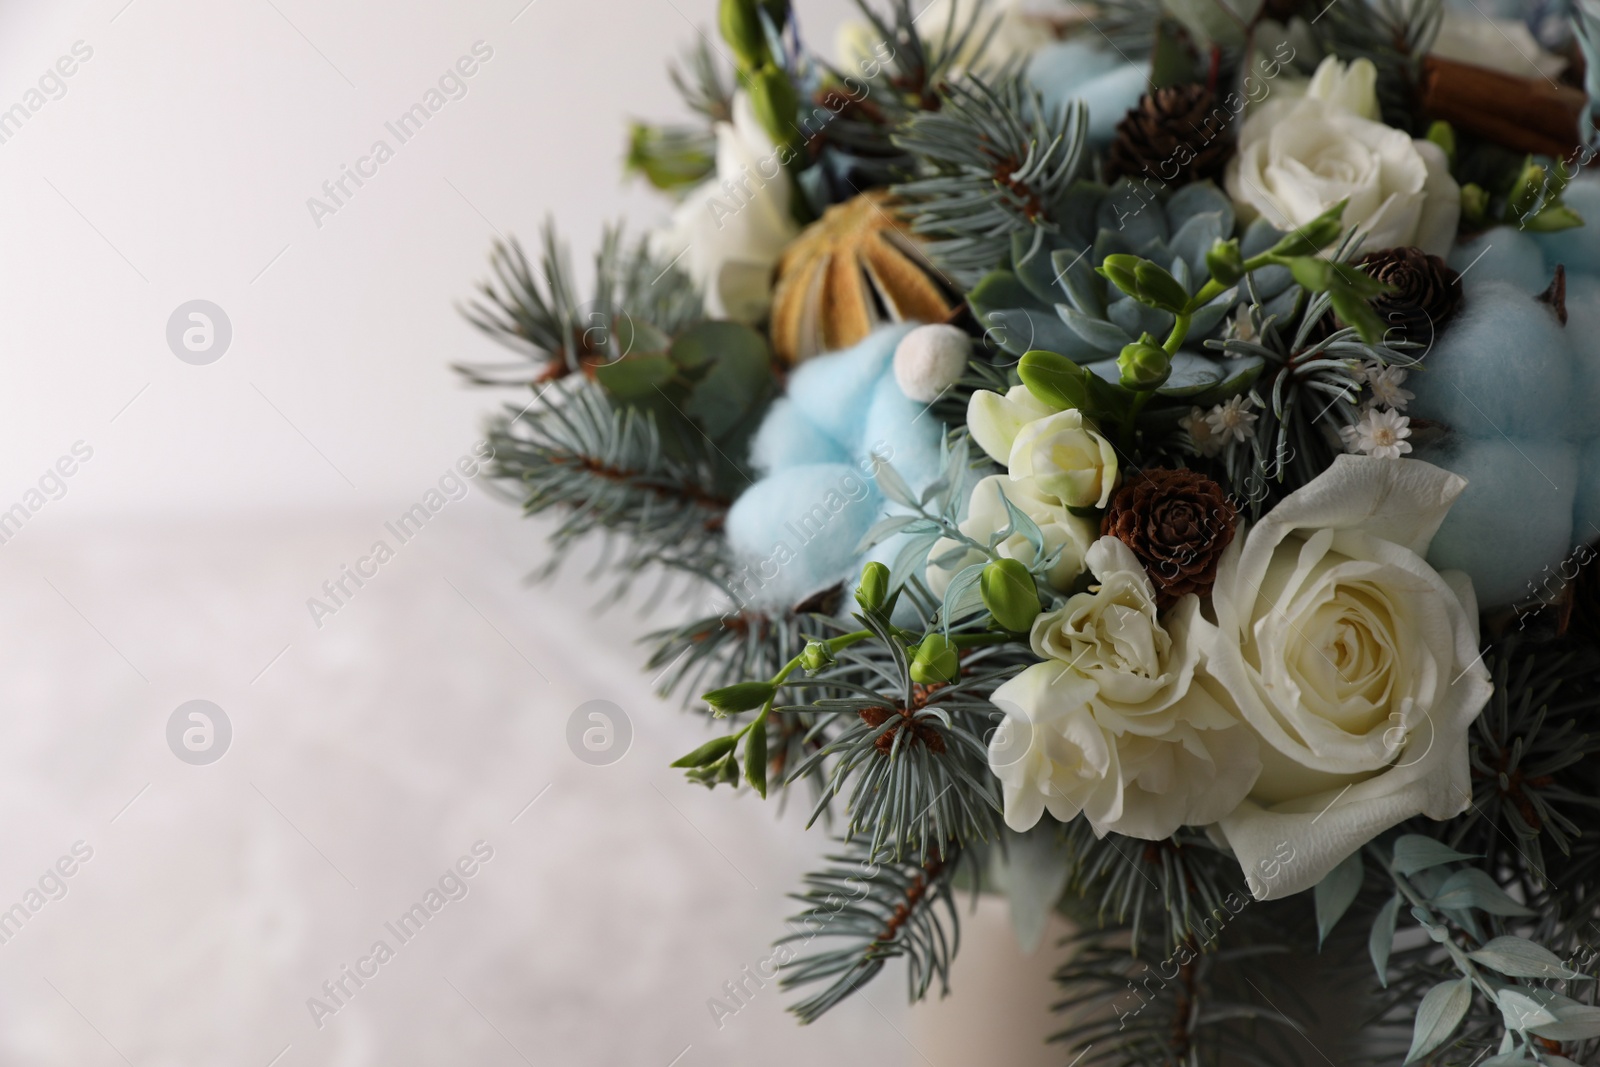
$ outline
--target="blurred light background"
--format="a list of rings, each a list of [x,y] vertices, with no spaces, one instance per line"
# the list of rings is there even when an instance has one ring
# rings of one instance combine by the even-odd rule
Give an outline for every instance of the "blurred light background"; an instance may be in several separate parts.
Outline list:
[[[0,15],[0,194],[6,206],[0,246],[0,514],[17,503],[0,561],[0,1063],[26,1065],[642,1064],[957,1063],[904,1001],[897,973],[808,1030],[794,1026],[770,984],[719,1029],[705,1003],[769,951],[800,875],[827,846],[803,816],[688,787],[666,763],[705,737],[703,721],[653,697],[636,638],[675,614],[641,595],[601,616],[577,565],[546,585],[523,582],[547,557],[539,529],[473,482],[333,615],[314,620],[307,605],[471,450],[482,413],[507,397],[462,388],[447,364],[499,355],[458,316],[497,233],[531,240],[548,212],[585,261],[605,220],[660,221],[668,205],[619,175],[626,118],[676,115],[665,61],[716,21],[710,0],[494,0],[320,4],[302,0],[4,0]],[[480,62],[465,87],[329,216],[307,207],[399,117],[475,46]],[[632,722],[632,745],[618,763],[587,765],[567,745],[568,717],[590,700],[612,701]],[[194,766],[169,747],[169,720],[188,700],[212,701],[232,730],[222,759]],[[169,317],[195,299],[223,309],[232,338],[214,363],[185,363],[168,344]],[[473,877],[446,880],[452,900],[403,946],[385,930],[477,847]],[[804,30],[827,42],[846,11],[842,0],[805,0]],[[382,938],[396,950],[361,986],[346,977]]]

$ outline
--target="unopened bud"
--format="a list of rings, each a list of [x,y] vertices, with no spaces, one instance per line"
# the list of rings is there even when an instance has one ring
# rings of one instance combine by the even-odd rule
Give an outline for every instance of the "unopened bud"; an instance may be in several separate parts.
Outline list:
[[[1015,633],[1028,632],[1040,611],[1040,604],[1035,581],[1026,566],[1016,559],[1007,558],[992,562],[985,567],[980,578],[980,591],[984,603],[997,623],[1006,630]]]
[[[1155,344],[1149,334],[1144,334],[1138,342],[1130,343],[1123,348],[1117,359],[1121,383],[1125,388],[1144,391],[1157,388],[1166,382],[1171,372],[1171,358],[1164,348]]]
[[[917,647],[909,670],[913,681],[926,685],[952,682],[958,677],[960,667],[958,651],[948,639],[939,633],[930,633],[924,637]]]

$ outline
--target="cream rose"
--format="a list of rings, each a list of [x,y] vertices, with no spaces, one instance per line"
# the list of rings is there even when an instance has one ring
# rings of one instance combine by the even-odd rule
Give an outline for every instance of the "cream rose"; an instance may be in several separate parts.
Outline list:
[[[1226,173],[1226,188],[1246,219],[1260,215],[1282,231],[1302,226],[1347,198],[1343,221],[1363,231],[1362,247],[1370,249],[1413,246],[1443,257],[1452,248],[1460,213],[1460,192],[1440,147],[1378,122],[1370,60],[1358,60],[1347,69],[1330,56],[1318,69],[1304,98],[1276,97],[1253,109],[1240,131],[1238,149]]]
[[[983,544],[1010,525],[1010,515],[1004,503],[1007,499],[1040,528],[1045,556],[1056,555],[1045,576],[1052,587],[1066,592],[1085,569],[1085,554],[1098,535],[1098,522],[1074,515],[1058,503],[1033,489],[1028,482],[1012,482],[1002,474],[983,478],[973,488],[967,517],[958,525],[963,534]],[[928,585],[936,595],[942,596],[956,573],[970,564],[981,562],[987,557],[971,546],[958,555],[961,544],[949,538],[939,540],[929,554]],[[1031,567],[1035,561],[1034,545],[1022,535],[1015,533],[993,546],[998,555],[1013,558]]]
[[[790,149],[775,146],[756,117],[748,95],[742,91],[734,96],[732,122],[717,124],[716,175],[689,192],[673,213],[670,224],[652,236],[652,249],[658,256],[679,260],[703,291],[711,315],[754,324],[770,305],[773,270],[782,251],[800,233],[791,213],[791,188],[783,164]]]
[[[1280,859],[1285,843],[1294,854],[1273,879],[1249,878],[1264,899],[1292,895],[1316,884],[1337,864],[1380,832],[1410,817],[1451,818],[1471,801],[1466,735],[1493,688],[1479,653],[1476,603],[1469,579],[1457,572],[1436,573],[1424,560],[1430,542],[1465,481],[1424,462],[1340,455],[1325,473],[1281,502],[1226,550],[1211,597],[1215,623],[1196,618],[1193,637],[1203,649],[1204,673],[1218,684],[1261,743],[1262,771],[1245,802],[1217,825],[1249,876]]]
[[[1246,795],[1260,769],[1254,737],[1224,707],[1195,672],[1200,655],[1189,634],[1200,603],[1188,596],[1162,622],[1157,619],[1152,585],[1130,549],[1116,538],[1102,537],[1090,547],[1086,560],[1098,583],[1035,621],[1031,636],[1033,650],[1045,659],[1000,687],[992,697],[1007,719],[990,746],[990,766],[1002,783],[1006,822],[1019,832],[1033,826],[1046,810],[1063,823],[1083,813],[1098,836],[1113,832],[1148,840],[1167,838],[1182,825],[1211,823],[1234,810]]]

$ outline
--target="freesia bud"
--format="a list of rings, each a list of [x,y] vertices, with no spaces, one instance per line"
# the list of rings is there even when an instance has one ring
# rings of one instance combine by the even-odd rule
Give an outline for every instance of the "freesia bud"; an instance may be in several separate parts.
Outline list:
[[[1117,360],[1121,383],[1125,388],[1144,391],[1154,389],[1165,383],[1171,372],[1171,358],[1164,348],[1155,344],[1149,334],[1144,334],[1139,341],[1126,345],[1122,350]]]
[[[1035,581],[1025,565],[1016,559],[1007,558],[988,563],[980,576],[980,590],[984,604],[1001,627],[1015,633],[1027,632],[1041,610]]]
[[[917,647],[910,668],[910,674],[913,681],[926,685],[952,682],[958,677],[960,668],[958,651],[946,637],[939,633],[930,633],[924,637]]]

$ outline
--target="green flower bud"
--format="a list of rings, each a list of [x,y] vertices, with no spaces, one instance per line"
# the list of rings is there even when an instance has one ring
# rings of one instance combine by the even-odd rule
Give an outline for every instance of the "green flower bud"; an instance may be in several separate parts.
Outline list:
[[[985,567],[980,578],[980,590],[984,604],[999,625],[1008,631],[1016,633],[1027,632],[1040,611],[1040,604],[1035,581],[1025,565],[1015,559],[1007,558],[992,562]]]
[[[1525,227],[1528,231],[1536,233],[1546,233],[1584,226],[1584,218],[1565,204],[1550,204],[1526,221]]]
[[[1313,255],[1336,241],[1343,231],[1342,214],[1348,202],[1344,200],[1283,238],[1269,250],[1269,254],[1282,257],[1296,257]]]
[[[814,674],[835,662],[835,657],[825,642],[814,640],[809,640],[806,645],[800,657],[802,667],[810,674]]]
[[[1443,120],[1437,120],[1430,125],[1426,134],[1426,139],[1439,147],[1445,154],[1451,165],[1456,161],[1457,145],[1455,134],[1451,124]]]
[[[952,682],[958,677],[960,667],[958,651],[950,641],[940,633],[930,633],[924,637],[917,647],[910,668],[910,674],[913,681],[926,685]]]
[[[1508,197],[1506,212],[1508,218],[1520,219],[1532,213],[1539,204],[1544,194],[1548,177],[1545,167],[1535,162],[1530,155]]]
[[[762,66],[769,58],[766,39],[759,17],[757,0],[721,0],[719,11],[719,27],[721,34],[742,66],[753,69]]]
[[[1369,344],[1377,344],[1383,341],[1386,330],[1385,324],[1364,299],[1350,292],[1334,291],[1330,299],[1335,314],[1345,323],[1356,328],[1361,339]]]
[[[1490,197],[1484,188],[1474,183],[1469,183],[1461,186],[1460,193],[1461,212],[1464,220],[1474,225],[1483,224],[1487,215]]]
[[[1085,377],[1087,373],[1082,366],[1060,354],[1043,350],[1031,350],[1022,356],[1018,365],[1018,373],[1023,383],[1034,397],[1057,410],[1079,409],[1086,406],[1088,386]]]
[[[1125,346],[1117,359],[1121,384],[1128,389],[1144,391],[1155,389],[1165,383],[1171,372],[1171,358],[1164,348],[1154,343],[1153,338],[1148,334],[1144,334],[1139,341]]]
[[[1140,261],[1140,257],[1128,254],[1114,254],[1106,257],[1096,271],[1126,294],[1132,296],[1137,296],[1138,288],[1135,271]]]
[[[799,98],[788,75],[778,67],[768,64],[756,71],[749,80],[748,87],[753,111],[764,129],[776,145],[794,146],[803,138],[796,125]]]
[[[1151,260],[1141,260],[1134,272],[1138,290],[1136,297],[1143,303],[1176,314],[1182,312],[1189,304],[1189,294],[1182,284],[1167,270]]]
[[[704,693],[702,698],[712,709],[719,716],[751,710],[760,707],[775,696],[778,687],[770,682],[743,682]]]
[[[1206,254],[1206,264],[1213,278],[1222,285],[1232,286],[1244,277],[1244,263],[1238,239],[1225,240],[1218,238]]]
[[[864,568],[855,595],[856,601],[864,613],[878,612],[884,607],[888,594],[890,571],[882,562],[869,562]]]

